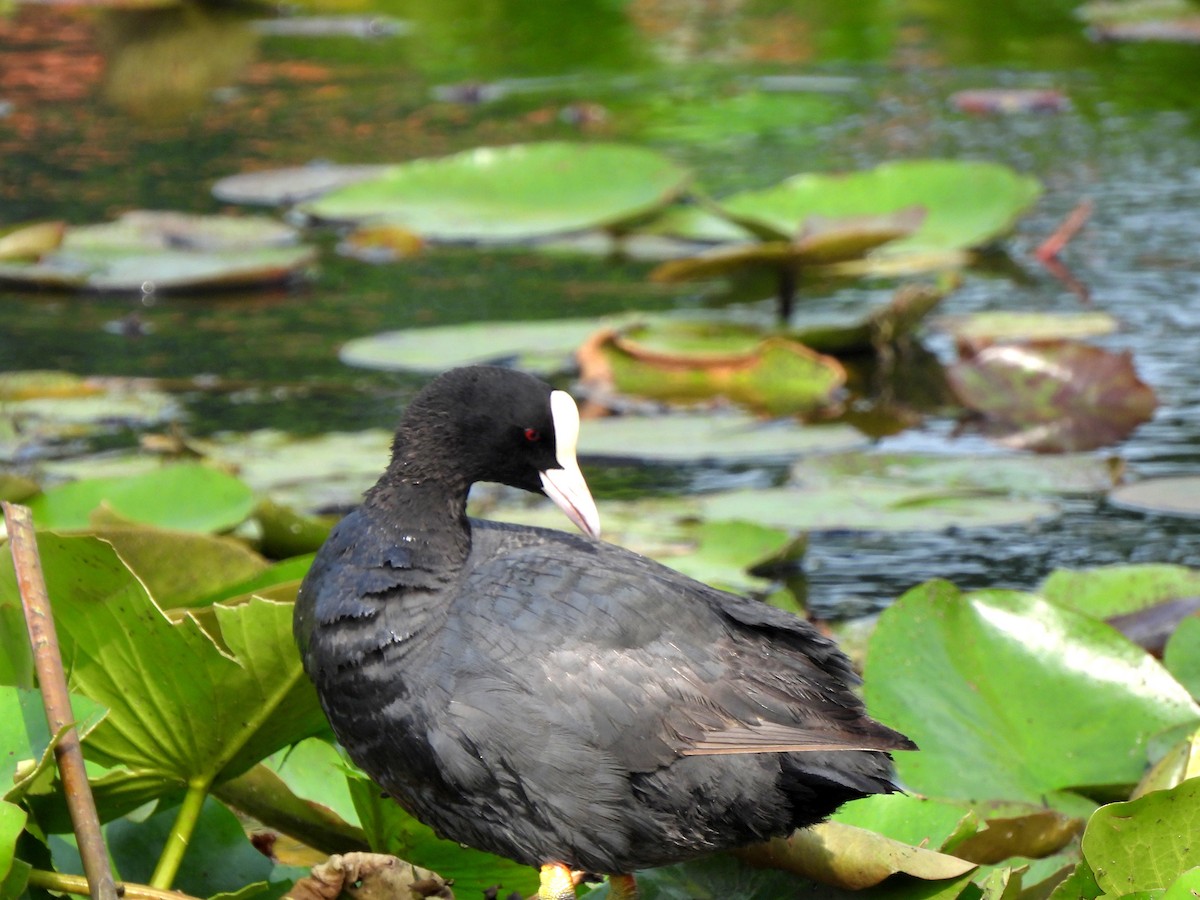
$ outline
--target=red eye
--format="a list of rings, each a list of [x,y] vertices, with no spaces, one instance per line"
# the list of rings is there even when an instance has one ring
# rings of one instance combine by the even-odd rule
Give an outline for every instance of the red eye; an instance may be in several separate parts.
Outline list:
[[[535,443],[541,440],[541,434],[539,430],[535,428],[529,427],[524,430],[524,436],[527,441],[531,443]]]

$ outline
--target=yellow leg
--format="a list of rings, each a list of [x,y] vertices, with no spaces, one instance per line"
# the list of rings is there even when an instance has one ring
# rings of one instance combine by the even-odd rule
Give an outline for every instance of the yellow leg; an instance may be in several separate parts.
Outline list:
[[[539,900],[575,900],[576,896],[575,889],[576,880],[571,870],[562,864],[550,863],[542,866],[540,870],[540,883],[537,896]]]
[[[635,878],[631,873],[623,875],[609,875],[609,900],[638,900],[639,894]]]

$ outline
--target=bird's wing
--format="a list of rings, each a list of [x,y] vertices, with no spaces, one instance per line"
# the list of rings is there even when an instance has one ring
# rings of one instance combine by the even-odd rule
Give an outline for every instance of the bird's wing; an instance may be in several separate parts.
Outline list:
[[[648,771],[685,755],[857,749],[892,750],[911,746],[901,735],[867,718],[851,686],[856,679],[843,653],[805,622],[766,605],[721,592],[621,548],[548,531],[544,543],[528,545],[529,533],[521,534],[521,547],[483,547],[461,589],[466,628],[458,654],[482,654],[480,674],[503,667],[506,679],[545,699],[546,717],[554,727],[566,727],[568,719],[634,770]]]

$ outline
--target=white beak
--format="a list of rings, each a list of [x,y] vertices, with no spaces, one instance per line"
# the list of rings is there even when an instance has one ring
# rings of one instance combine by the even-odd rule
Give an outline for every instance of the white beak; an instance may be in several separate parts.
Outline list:
[[[576,453],[579,431],[579,413],[573,398],[561,390],[551,393],[550,404],[555,433],[556,459],[560,467],[541,471],[540,476],[544,492],[582,532],[596,538],[600,536],[599,513],[577,461]]]

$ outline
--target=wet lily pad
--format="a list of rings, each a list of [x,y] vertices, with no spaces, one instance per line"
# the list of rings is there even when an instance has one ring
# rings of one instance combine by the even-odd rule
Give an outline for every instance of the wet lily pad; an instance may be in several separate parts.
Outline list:
[[[1113,490],[1108,497],[1109,504],[1122,508],[1142,512],[1189,517],[1200,516],[1200,476],[1180,476],[1148,479],[1121,486]]]
[[[67,228],[61,246],[31,262],[0,262],[0,281],[45,288],[104,291],[141,291],[218,288],[276,283],[295,276],[316,260],[316,250],[295,244],[296,230],[269,219],[135,211],[110,224]]]
[[[990,434],[1009,446],[1048,452],[1080,451],[1119,442],[1152,416],[1158,402],[1154,391],[1138,378],[1129,352],[1115,353],[1089,345],[1065,341],[989,345],[967,359],[956,362],[947,369],[947,379],[963,404],[983,414],[991,427]]]
[[[703,413],[660,416],[613,416],[586,421],[582,426],[579,451],[582,459],[674,462],[695,461],[763,461],[789,459],[807,453],[820,453],[865,445],[868,439],[858,430],[846,425],[802,425],[790,419],[767,422],[747,415]]]
[[[213,185],[212,192],[217,199],[227,203],[283,206],[313,199],[335,189],[380,176],[390,167],[383,165],[342,165],[323,163],[243,173],[222,178]]]
[[[800,460],[792,469],[793,480],[805,485],[835,485],[847,479],[865,479],[926,489],[957,491],[981,491],[1025,496],[1101,494],[1110,489],[1120,474],[1120,466],[1110,459],[1081,454],[1054,456],[1016,456],[984,455],[954,456],[936,454],[865,453],[817,454]]]
[[[1079,339],[1115,333],[1119,326],[1117,320],[1107,313],[1099,311],[1068,313],[1019,312],[1013,311],[989,311],[965,315],[940,317],[933,322],[934,327],[949,333],[957,340],[978,348],[990,343],[1060,339]]]
[[[520,241],[591,228],[613,228],[650,214],[676,199],[686,187],[691,173],[660,154],[638,147],[614,144],[580,144],[549,142],[493,148],[480,148],[444,158],[419,160],[394,166],[380,177],[341,188],[301,205],[302,212],[319,219],[342,222],[384,222],[401,225],[431,241],[485,242]]]
[[[596,333],[578,351],[582,379],[593,391],[621,393],[675,402],[692,402],[722,396],[747,407],[773,415],[808,413],[829,405],[846,380],[845,371],[837,361],[784,338],[770,337],[757,342],[750,350],[744,349],[745,335],[723,336],[692,324],[658,321],[650,329],[604,330]],[[715,342],[719,349],[707,349]]]
[[[881,255],[900,255],[926,251],[958,250],[983,245],[1006,234],[1042,193],[1038,180],[994,163],[945,160],[914,160],[888,163],[867,171],[829,175],[811,173],[799,174],[769,189],[735,195],[716,202],[721,213],[766,239],[790,240],[813,215],[834,218],[891,213],[914,205],[926,209],[924,223],[911,236],[887,244],[877,252]]]
[[[989,527],[1025,523],[1053,518],[1059,513],[1056,506],[1042,501],[980,495],[971,491],[937,491],[861,480],[845,479],[835,484],[735,491],[705,495],[697,499],[703,514],[712,518],[753,521],[784,528],[809,531],[855,530],[860,531],[933,531],[951,528]]]
[[[467,324],[388,332],[348,341],[339,351],[339,357],[345,364],[375,369],[414,371],[433,375],[455,366],[479,364],[501,364],[547,376],[573,370],[575,350],[598,328],[598,319],[553,320],[536,322],[473,322]]]

